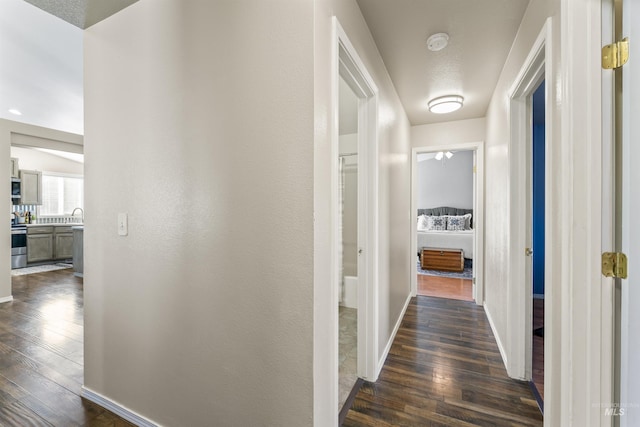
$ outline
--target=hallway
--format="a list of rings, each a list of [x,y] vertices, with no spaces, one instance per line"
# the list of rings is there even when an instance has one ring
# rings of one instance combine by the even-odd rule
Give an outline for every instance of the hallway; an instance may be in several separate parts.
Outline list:
[[[483,308],[470,302],[420,296],[412,299],[377,383],[365,383],[358,393],[343,426],[459,426],[485,425],[506,426],[515,425],[542,426],[542,416],[527,383],[509,379]]]

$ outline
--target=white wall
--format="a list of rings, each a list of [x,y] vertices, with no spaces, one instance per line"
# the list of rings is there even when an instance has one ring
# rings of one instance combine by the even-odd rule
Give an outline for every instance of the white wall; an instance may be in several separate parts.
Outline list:
[[[377,255],[379,279],[379,303],[377,308],[379,316],[378,357],[382,355],[410,293],[410,169],[411,145],[409,135],[411,127],[367,26],[355,0],[316,0],[315,5],[315,83],[314,97],[316,126],[314,183],[315,231],[314,277],[316,313],[315,344],[317,348],[315,363],[315,420],[318,427],[335,425],[337,418],[335,388],[333,381],[332,365],[336,352],[333,329],[335,325],[333,310],[335,303],[326,284],[331,283],[331,241],[330,237],[331,211],[330,199],[331,183],[330,163],[331,159],[331,138],[330,131],[332,95],[331,84],[334,46],[331,41],[332,26],[331,19],[336,16],[373,79],[379,90],[378,118],[379,192],[379,251]]]
[[[485,293],[485,307],[493,322],[497,335],[497,341],[505,346],[507,351],[510,344],[509,331],[509,310],[522,310],[523,308],[509,306],[510,283],[508,277],[508,268],[510,260],[509,227],[509,190],[510,186],[509,153],[510,130],[508,104],[510,90],[548,15],[546,5],[541,2],[531,2],[528,7],[494,93],[487,113],[486,160],[486,193],[485,246],[486,250],[485,275],[486,284]]]
[[[313,1],[245,0],[224,1],[142,0],[85,31],[85,160],[86,164],[85,277],[85,387],[165,426],[207,425],[228,426],[275,425],[312,425],[313,324]],[[120,211],[129,214],[129,236],[117,236],[116,219]]]
[[[413,148],[417,148],[430,146],[437,147],[442,147],[450,145],[484,141],[486,134],[486,118],[476,118],[472,119],[455,121],[415,126],[411,127],[411,143]]]
[[[434,158],[417,162],[418,195],[417,199],[418,209],[446,206],[458,208],[473,209],[473,151],[456,151],[451,159],[446,159],[445,163]]]
[[[84,164],[77,162],[44,152],[32,149],[19,147],[11,147],[11,157],[18,158],[20,169],[33,170],[79,175],[83,175],[84,171]]]

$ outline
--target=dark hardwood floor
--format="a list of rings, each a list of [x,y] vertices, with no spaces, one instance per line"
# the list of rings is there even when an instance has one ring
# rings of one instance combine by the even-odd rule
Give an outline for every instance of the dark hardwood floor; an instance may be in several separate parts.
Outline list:
[[[544,337],[541,337],[534,334],[533,337],[532,378],[533,382],[542,399],[544,399]],[[533,299],[533,327],[534,331],[539,328],[544,327],[544,299]]]
[[[343,425],[349,426],[541,426],[542,417],[528,384],[509,379],[483,308],[471,302],[420,296],[412,299],[377,383],[365,383],[358,393]]]
[[[473,301],[473,295],[472,280],[468,279],[453,278],[427,275],[421,274],[417,274],[417,294],[423,296],[428,296],[469,301]]]
[[[73,276],[72,269],[12,277],[14,302],[0,304],[0,426],[129,426],[133,425],[107,410],[80,397],[83,375],[83,280]]]

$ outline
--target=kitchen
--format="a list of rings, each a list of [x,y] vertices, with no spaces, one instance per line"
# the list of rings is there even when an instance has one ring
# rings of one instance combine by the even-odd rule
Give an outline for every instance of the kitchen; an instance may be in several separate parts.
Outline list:
[[[84,201],[83,180],[84,160],[82,154],[44,148],[11,145],[11,206],[10,210],[11,232],[11,261],[12,275],[18,275],[73,267],[75,276],[83,277],[83,257],[82,244],[84,220]]]

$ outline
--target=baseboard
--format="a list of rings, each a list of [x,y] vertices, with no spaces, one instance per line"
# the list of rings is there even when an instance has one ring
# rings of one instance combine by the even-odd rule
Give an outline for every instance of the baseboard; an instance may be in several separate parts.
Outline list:
[[[408,295],[407,299],[392,332],[390,337],[380,358],[378,362],[378,366],[376,370],[376,377],[377,379],[383,367],[396,335],[398,331],[412,297],[411,295]]]
[[[10,302],[13,301],[13,296],[11,295],[9,296],[0,298],[0,303]]]
[[[484,310],[488,320],[494,336],[498,347],[506,370],[508,371],[508,360],[506,352],[499,335],[494,324],[494,322],[486,304],[484,306]]]
[[[146,418],[116,402],[98,393],[91,390],[82,385],[81,394],[82,397],[116,414],[126,420],[140,427],[159,427],[161,426]]]
[[[543,294],[533,294],[533,299],[544,299],[545,295]]]

